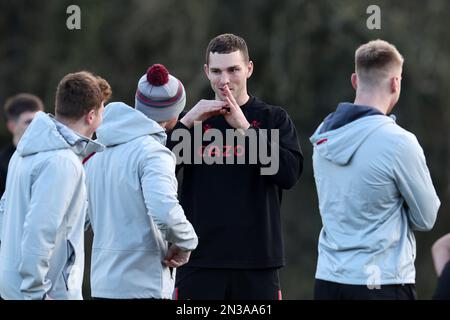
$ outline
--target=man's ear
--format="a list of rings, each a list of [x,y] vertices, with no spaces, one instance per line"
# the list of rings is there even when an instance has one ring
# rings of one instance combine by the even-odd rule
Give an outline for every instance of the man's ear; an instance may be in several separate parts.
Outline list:
[[[208,64],[204,64],[204,71],[207,77],[209,78],[209,68]]]
[[[254,69],[254,65],[252,61],[250,60],[247,65],[248,72],[247,77],[247,79],[251,77],[252,74]]]
[[[16,127],[16,123],[12,120],[8,120],[6,124],[7,125],[7,129],[14,135]]]
[[[358,78],[356,73],[352,73],[351,78],[351,82],[352,86],[356,92],[358,85]]]
[[[399,91],[400,87],[400,81],[399,77],[396,76],[391,78],[390,85],[391,93],[395,93]]]
[[[92,124],[95,118],[95,112],[97,112],[93,109],[91,109],[85,116],[85,121],[88,125]]]

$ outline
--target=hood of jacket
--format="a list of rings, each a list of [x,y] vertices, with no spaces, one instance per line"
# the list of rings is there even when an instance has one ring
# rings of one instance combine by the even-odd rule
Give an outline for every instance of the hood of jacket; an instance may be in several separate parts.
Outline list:
[[[144,115],[143,113],[121,102],[114,102],[106,105],[103,117],[103,122],[96,132],[98,141],[108,147],[125,143],[142,136],[151,135],[162,144],[165,145],[166,137],[165,129],[161,127],[158,123]]]
[[[330,114],[317,129],[310,139],[315,151],[324,158],[338,165],[344,166],[349,163],[353,155],[370,134],[380,127],[395,122],[395,116],[388,117],[377,110],[371,107],[356,105],[349,103],[340,103],[335,113]]]
[[[103,150],[104,146],[92,140],[77,133],[57,120],[50,114],[46,114],[43,112],[38,112],[20,140],[17,147],[17,151],[20,156],[24,157],[38,153],[43,152],[64,149],[71,149],[74,153],[83,158],[93,152],[99,152]]]

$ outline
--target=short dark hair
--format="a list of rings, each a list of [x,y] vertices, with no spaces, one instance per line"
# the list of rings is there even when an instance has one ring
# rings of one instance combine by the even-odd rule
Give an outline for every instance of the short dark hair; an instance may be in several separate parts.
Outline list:
[[[98,80],[92,73],[85,71],[67,74],[60,82],[57,88],[55,102],[55,115],[76,120],[89,113],[92,109],[96,110],[100,108],[104,98],[104,96]]]
[[[27,112],[31,112],[44,111],[44,105],[41,99],[35,95],[28,93],[20,93],[7,99],[4,106],[4,109],[7,121],[15,121],[19,118],[22,113]]]
[[[209,44],[206,51],[206,64],[209,64],[209,53],[217,53],[226,54],[234,52],[239,50],[243,55],[245,61],[248,62],[249,60],[249,54],[247,45],[244,39],[236,35],[227,33],[228,34],[222,34],[212,39]]]

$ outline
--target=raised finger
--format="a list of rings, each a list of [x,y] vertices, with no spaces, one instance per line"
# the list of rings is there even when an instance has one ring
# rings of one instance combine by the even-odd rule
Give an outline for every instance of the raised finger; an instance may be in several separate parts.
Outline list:
[[[236,107],[235,103],[234,105],[233,103],[228,96],[225,96],[226,100],[228,103],[228,105],[230,108],[229,112],[235,111],[237,107]]]
[[[224,88],[225,94],[226,96],[229,100],[235,107],[239,107],[228,86],[229,85],[225,85]]]

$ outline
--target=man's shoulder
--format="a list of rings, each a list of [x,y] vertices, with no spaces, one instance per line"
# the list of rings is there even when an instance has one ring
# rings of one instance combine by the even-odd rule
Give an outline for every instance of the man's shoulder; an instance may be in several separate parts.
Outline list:
[[[393,122],[392,124],[387,126],[383,126],[382,128],[388,136],[392,137],[392,139],[409,143],[412,142],[417,142],[417,140],[416,135],[409,131],[397,124],[397,123]]]
[[[258,97],[251,97],[251,99],[253,98],[253,100],[251,103],[251,107],[255,108],[255,110],[268,110],[274,112],[282,112],[286,113],[286,112],[283,107],[276,105],[271,104],[264,101],[258,98]]]
[[[15,172],[22,171],[21,176],[26,175],[30,175],[33,181],[39,177],[43,177],[43,181],[50,181],[54,179],[64,179],[64,177],[70,177],[68,181],[72,181],[73,183],[77,183],[78,179],[83,176],[84,170],[81,159],[68,149],[46,151],[33,154],[26,157],[22,157],[17,154],[10,160],[15,162],[14,168]]]
[[[374,136],[375,139],[383,141],[383,146],[388,149],[398,152],[399,150],[412,149],[417,149],[420,145],[416,136],[411,132],[401,127],[401,126],[394,122],[392,124],[380,127],[380,131],[378,129]]]
[[[60,168],[65,168],[69,167],[77,171],[83,170],[83,166],[80,159],[72,150],[68,149],[61,149],[57,150],[51,150],[37,153],[29,156],[30,161],[34,157],[34,168],[42,168],[48,166],[53,166],[55,169]]]
[[[270,104],[261,100],[258,98],[254,97],[254,101],[251,104],[249,110],[249,114],[253,114],[257,117],[270,118],[271,122],[275,124],[275,126],[292,121],[287,111],[281,106]]]
[[[146,135],[148,136],[141,137],[133,141],[133,148],[136,148],[140,150],[141,158],[153,158],[157,157],[164,158],[172,158],[173,154],[169,148],[164,145],[156,138],[151,135]]]

